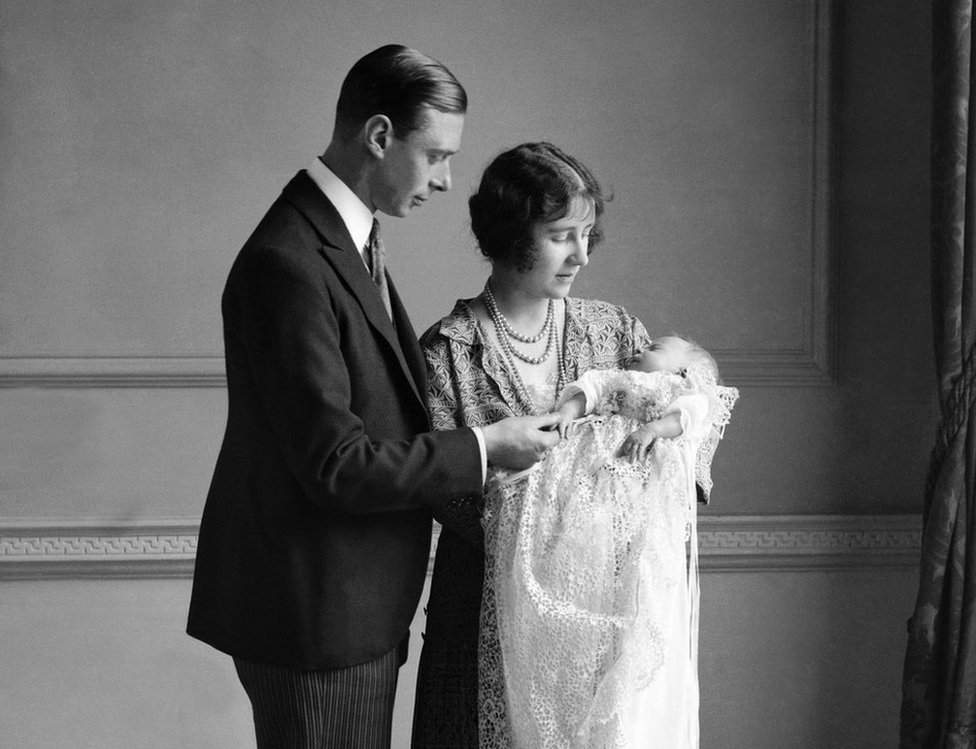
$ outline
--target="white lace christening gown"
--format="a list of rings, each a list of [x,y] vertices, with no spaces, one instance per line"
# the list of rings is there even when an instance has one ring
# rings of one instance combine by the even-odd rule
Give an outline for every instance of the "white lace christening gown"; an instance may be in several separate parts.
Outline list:
[[[563,398],[582,389],[597,415],[586,419],[535,468],[513,476],[497,475],[485,499],[486,567],[479,654],[479,725],[482,747],[528,749],[698,749],[698,683],[697,679],[698,589],[695,474],[710,487],[708,465],[715,446],[701,451],[702,442],[717,441],[737,393],[729,387],[704,395],[676,374],[594,369],[567,389]],[[683,429],[681,438],[656,440],[650,456],[636,465],[614,457],[626,437],[640,424],[670,412],[679,412]]]

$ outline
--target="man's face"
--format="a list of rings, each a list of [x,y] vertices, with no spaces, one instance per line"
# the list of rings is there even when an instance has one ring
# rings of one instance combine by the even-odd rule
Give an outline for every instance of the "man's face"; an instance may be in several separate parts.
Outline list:
[[[449,190],[451,186],[450,157],[459,150],[464,120],[463,114],[445,113],[425,107],[420,118],[420,127],[401,138],[394,137],[385,151],[371,194],[374,208],[388,215],[403,217],[428,200],[434,192]]]

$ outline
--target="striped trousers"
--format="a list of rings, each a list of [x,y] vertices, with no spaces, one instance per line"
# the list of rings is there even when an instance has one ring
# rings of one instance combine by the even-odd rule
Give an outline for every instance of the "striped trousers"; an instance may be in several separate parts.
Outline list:
[[[258,749],[390,749],[394,700],[398,673],[406,645],[406,639],[402,645],[373,661],[344,668],[311,671],[254,663],[235,658],[234,663],[240,680],[251,702]]]

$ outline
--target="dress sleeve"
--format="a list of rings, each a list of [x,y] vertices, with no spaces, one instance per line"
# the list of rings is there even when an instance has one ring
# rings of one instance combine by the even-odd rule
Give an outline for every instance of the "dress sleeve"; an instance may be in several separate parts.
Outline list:
[[[705,386],[703,390],[677,397],[668,410],[679,409],[687,413],[682,415],[682,426],[691,438],[696,441],[696,480],[699,502],[708,503],[712,486],[711,465],[718,444],[730,419],[732,409],[738,397],[738,391],[733,388],[713,384]],[[686,417],[688,421],[688,427],[684,427]]]
[[[651,338],[642,322],[636,317],[628,313],[624,312],[629,323],[629,327],[627,339],[629,351],[628,354],[630,358],[636,357],[651,345]]]
[[[454,430],[464,426],[463,415],[458,394],[457,371],[450,341],[437,333],[435,328],[423,336],[421,341],[427,364],[428,385],[427,398],[432,427],[435,431]],[[460,497],[433,511],[434,519],[457,534],[466,541],[478,547],[484,544],[484,533],[481,521],[483,508],[483,495]]]
[[[423,337],[422,344],[427,366],[427,401],[432,427],[436,432],[460,428],[464,424],[459,402],[456,375],[448,339],[431,331]]]

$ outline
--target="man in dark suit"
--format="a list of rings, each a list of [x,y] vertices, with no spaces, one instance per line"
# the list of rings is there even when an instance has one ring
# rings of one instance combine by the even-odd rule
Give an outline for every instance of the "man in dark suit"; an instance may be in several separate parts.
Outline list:
[[[432,516],[442,520],[466,516],[464,504],[480,500],[487,461],[519,469],[533,464],[557,440],[552,417],[510,418],[483,429],[431,433],[425,405],[425,365],[412,326],[383,265],[374,212],[403,217],[451,184],[450,158],[459,148],[466,106],[465,91],[445,66],[414,50],[392,44],[366,55],[350,70],[341,89],[332,139],[324,154],[289,182],[240,252],[231,269],[222,300],[229,409],[226,429],[201,524],[187,632],[231,656],[252,705],[259,747],[389,747],[397,671],[406,656],[407,632],[423,587],[428,560]]]

